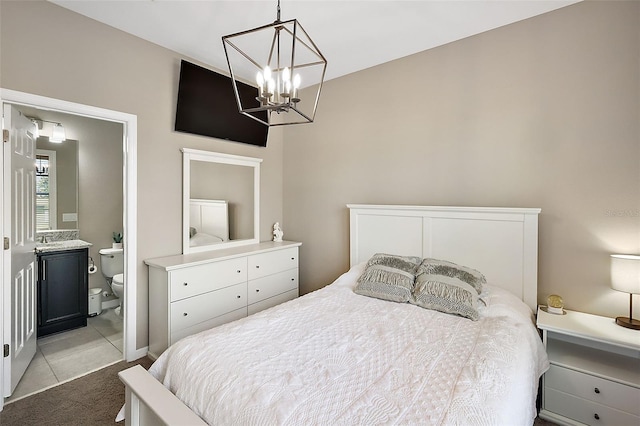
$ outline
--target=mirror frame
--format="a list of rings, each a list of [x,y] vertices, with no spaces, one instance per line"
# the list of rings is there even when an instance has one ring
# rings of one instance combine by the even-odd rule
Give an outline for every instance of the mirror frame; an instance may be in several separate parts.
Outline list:
[[[183,229],[182,238],[183,254],[187,254],[208,251],[216,250],[253,244],[258,244],[260,236],[260,165],[262,159],[193,149],[187,148],[182,148],[183,158]],[[214,244],[195,247],[190,247],[189,242],[189,222],[191,167],[191,161],[200,161],[213,163],[251,167],[253,168],[253,193],[254,213],[253,238],[238,240],[230,240],[225,242]]]

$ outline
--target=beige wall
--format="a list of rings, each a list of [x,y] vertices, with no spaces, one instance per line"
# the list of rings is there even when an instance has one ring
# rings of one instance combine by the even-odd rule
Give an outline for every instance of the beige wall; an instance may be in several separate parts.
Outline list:
[[[640,253],[640,2],[585,2],[325,83],[315,124],[285,129],[284,213],[286,238],[301,240],[301,292],[317,289],[348,269],[348,203],[539,207],[539,302],[544,302],[550,293],[561,293],[568,308],[612,316],[628,313],[628,295],[609,289],[609,253]]]
[[[182,56],[47,2],[26,2],[0,1],[0,87],[137,115],[138,130],[137,199],[138,260],[137,269],[137,349],[146,346],[148,337],[147,270],[142,261],[147,258],[181,253],[181,147],[186,147],[261,158],[261,233],[262,239],[270,239],[271,225],[276,221],[282,221],[282,130],[270,131],[268,147],[264,148],[174,132],[173,128],[180,61]],[[48,63],[46,73],[41,66]]]

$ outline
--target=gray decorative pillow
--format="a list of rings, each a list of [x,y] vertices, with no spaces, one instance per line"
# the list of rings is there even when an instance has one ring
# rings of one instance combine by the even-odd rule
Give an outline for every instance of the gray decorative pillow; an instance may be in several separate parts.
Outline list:
[[[474,287],[456,277],[452,277],[441,275],[422,273],[416,277],[416,281],[410,302],[424,308],[430,309],[446,313],[455,314],[476,321],[480,318],[477,310],[478,298],[478,294]]]
[[[407,302],[411,299],[411,295],[414,285],[416,271],[422,259],[418,257],[401,256],[379,253],[370,258],[362,275],[358,278],[355,293],[371,297],[398,302]]]
[[[486,284],[486,278],[482,273],[474,269],[447,261],[429,258],[425,258],[420,265],[416,274],[419,275],[424,273],[428,274],[444,276],[456,278],[470,285],[476,290],[477,294],[481,294],[483,285]]]

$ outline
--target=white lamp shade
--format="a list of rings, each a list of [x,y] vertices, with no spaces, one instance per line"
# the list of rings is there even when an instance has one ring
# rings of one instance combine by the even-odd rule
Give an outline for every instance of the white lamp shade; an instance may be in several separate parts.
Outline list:
[[[616,254],[611,256],[611,285],[613,289],[627,293],[640,294],[640,256],[636,255],[626,255]]]
[[[51,136],[49,139],[50,142],[59,143],[63,142],[66,138],[65,131],[64,127],[60,124],[55,124],[53,127]]]

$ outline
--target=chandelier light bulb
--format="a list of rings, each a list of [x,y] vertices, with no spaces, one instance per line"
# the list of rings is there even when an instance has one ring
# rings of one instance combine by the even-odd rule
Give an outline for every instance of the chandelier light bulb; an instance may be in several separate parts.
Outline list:
[[[283,97],[287,98],[290,96],[291,86],[291,75],[290,71],[288,67],[285,67],[282,72],[282,86],[283,94],[282,92]]]
[[[267,88],[268,86],[268,90],[267,90],[269,95],[273,94],[275,89],[275,83],[274,79],[270,78],[268,81]]]
[[[301,82],[300,74],[296,74],[293,79],[293,87],[292,102],[296,103],[300,101],[298,97],[298,90],[300,86]]]
[[[271,70],[269,66],[265,66],[264,71],[263,69],[264,79],[265,81],[269,81],[271,78],[272,74]]]
[[[259,90],[259,96],[261,97],[263,96],[264,86],[264,78],[262,73],[261,72],[257,72],[256,76],[256,80]]]
[[[288,67],[284,67],[282,75],[283,75],[283,80],[285,83],[290,81],[291,76],[290,71]]]

